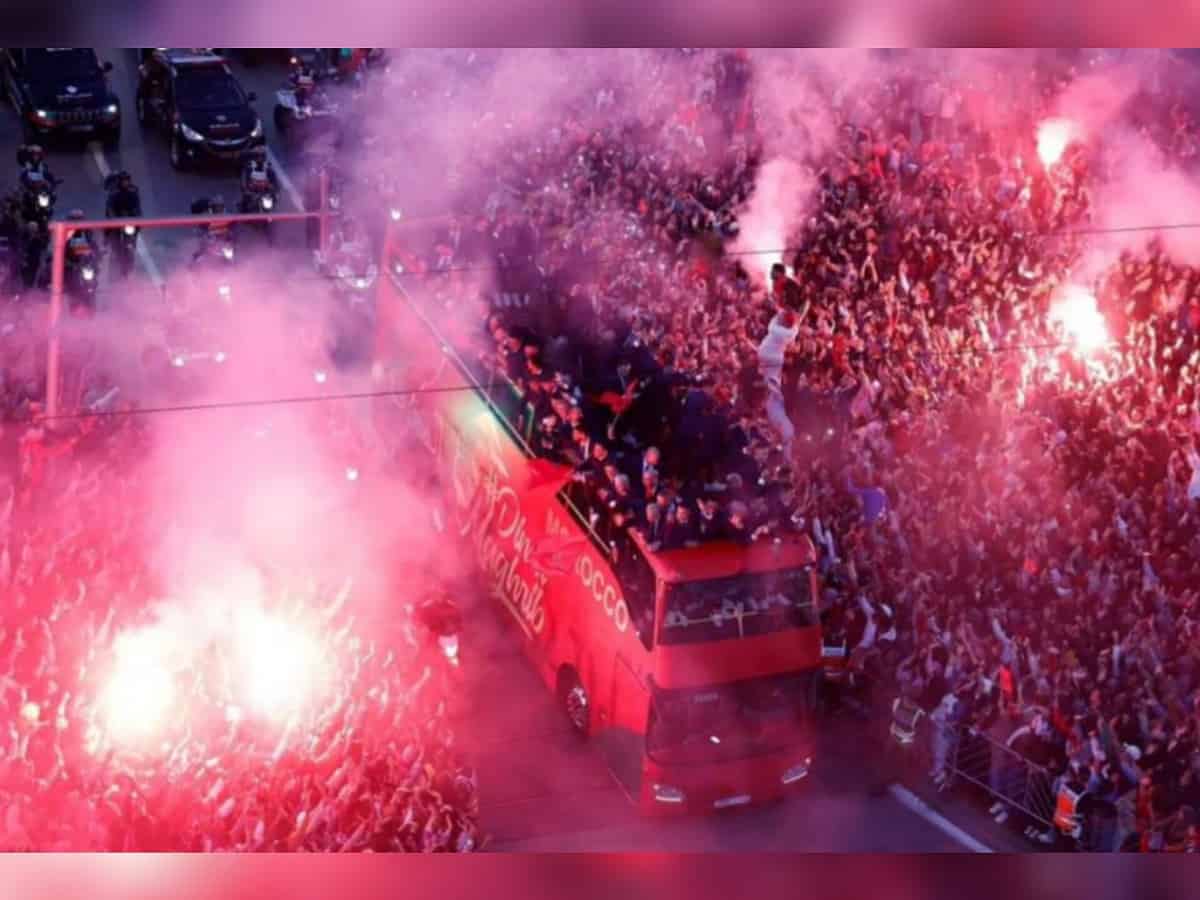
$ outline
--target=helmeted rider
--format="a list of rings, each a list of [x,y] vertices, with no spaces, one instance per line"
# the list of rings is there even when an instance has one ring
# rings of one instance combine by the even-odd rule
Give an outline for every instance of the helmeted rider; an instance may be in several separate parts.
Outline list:
[[[46,162],[44,150],[39,144],[27,144],[19,147],[17,151],[17,160],[21,173],[35,172],[52,185],[56,185],[60,182],[50,171]]]
[[[97,248],[95,238],[92,232],[88,229],[81,228],[71,231],[67,241],[67,255],[69,259],[86,252],[96,253]],[[84,212],[80,209],[72,209],[67,216],[68,222],[80,222],[84,220]]]
[[[317,78],[316,73],[312,68],[300,61],[295,61],[292,66],[288,76],[288,84],[293,92],[298,106],[316,105],[320,95],[316,85]]]
[[[106,203],[106,216],[110,218],[131,218],[140,217],[142,213],[139,190],[135,184],[131,175],[126,171],[121,171],[116,176],[113,188],[109,191]]]
[[[369,256],[369,243],[365,231],[353,217],[347,216],[341,219],[331,238],[331,257],[335,260],[342,260],[348,262],[354,262]]]
[[[40,169],[23,169],[19,179],[19,190],[22,216],[26,221],[49,218],[53,203],[53,183]]]
[[[232,240],[231,224],[223,222],[213,222],[200,225],[199,230],[203,240],[193,255],[192,261],[196,262],[206,254],[210,240]],[[227,214],[225,202],[222,195],[216,195],[210,198],[201,198],[193,202],[191,209],[193,214],[217,216]]]
[[[258,146],[246,152],[246,160],[241,173],[241,188],[244,194],[255,193],[262,190],[261,186],[264,181],[268,184],[271,193],[278,193],[279,186],[276,174],[270,163],[264,146]]]

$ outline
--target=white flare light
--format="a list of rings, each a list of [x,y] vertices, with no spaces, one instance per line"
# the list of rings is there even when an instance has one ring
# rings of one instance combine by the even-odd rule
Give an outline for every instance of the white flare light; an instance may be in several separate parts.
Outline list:
[[[1061,325],[1080,353],[1089,354],[1106,346],[1110,342],[1106,323],[1098,308],[1095,296],[1085,289],[1077,285],[1066,285],[1052,304],[1049,313],[1050,321]]]
[[[1037,128],[1037,153],[1044,166],[1049,169],[1058,162],[1069,145],[1075,138],[1075,126],[1070,120],[1058,118],[1044,120]]]
[[[150,631],[121,637],[118,642],[114,668],[101,699],[106,730],[111,738],[121,743],[148,739],[159,731],[175,700],[174,678],[165,663],[165,648],[155,632]]]

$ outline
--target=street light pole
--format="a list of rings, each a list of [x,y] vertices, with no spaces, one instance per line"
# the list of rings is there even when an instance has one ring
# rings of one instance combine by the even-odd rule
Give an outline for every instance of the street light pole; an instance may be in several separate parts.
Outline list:
[[[65,250],[68,237],[68,226],[62,222],[51,222],[50,226],[51,232],[51,292],[49,310],[49,336],[47,363],[46,404],[47,420],[52,426],[58,413],[60,386],[60,322],[62,315],[65,267]]]

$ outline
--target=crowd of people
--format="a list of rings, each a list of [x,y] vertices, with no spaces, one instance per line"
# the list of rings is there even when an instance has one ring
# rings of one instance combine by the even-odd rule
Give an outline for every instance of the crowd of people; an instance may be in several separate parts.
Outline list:
[[[146,464],[164,436],[151,417],[118,415],[82,418],[50,429],[44,420],[33,372],[25,379],[19,366],[6,372],[4,465],[0,472],[0,575],[6,600],[0,619],[0,847],[9,851],[284,851],[463,852],[481,847],[475,778],[456,741],[454,711],[419,627],[397,606],[388,619],[400,629],[365,631],[358,599],[324,569],[263,571],[263,615],[310,634],[334,670],[312,702],[277,720],[251,707],[232,643],[219,639],[172,664],[170,709],[158,711],[146,685],[131,685],[128,698],[113,694],[127,642],[154,631],[169,589],[155,559],[168,510],[156,509]],[[129,412],[123,399],[111,402],[105,412]],[[87,408],[103,383],[86,384]]]
[[[793,198],[809,211],[785,258],[727,252],[764,156],[742,54],[720,56],[711,82],[682,97],[655,90],[667,108],[609,108],[603,95],[583,97],[561,130],[530,137],[485,171],[501,202],[478,204],[403,262],[417,272],[447,271],[425,288],[448,311],[445,328],[473,346],[489,382],[502,377],[522,399],[512,410],[535,452],[574,466],[582,503],[606,537],[637,527],[654,547],[688,545],[715,537],[767,539],[791,527],[810,531],[822,554],[825,641],[846,646],[860,684],[895,685],[950,727],[992,736],[1042,765],[1050,796],[1062,784],[1087,794],[1148,848],[1179,844],[1195,818],[1200,739],[1193,632],[1200,397],[1196,389],[1200,288],[1193,270],[1150,235],[1092,274],[1092,199],[1113,174],[1103,135],[1069,145],[1059,159],[1039,160],[1036,131],[1074,80],[1109,63],[1046,58],[1027,68],[986,67],[953,80],[920,54],[892,60],[848,91],[823,83],[840,140],[801,161],[813,175],[816,196]],[[1140,91],[1107,130],[1137,132],[1157,144],[1168,165],[1189,171],[1197,143],[1181,72]],[[1112,340],[1085,354],[1051,312],[1071,284],[1095,296]],[[459,275],[483,259],[497,267],[491,291]],[[1010,808],[1002,801],[992,811],[1003,823]]]
[[[1115,833],[1148,850],[1189,845],[1200,806],[1200,677],[1193,648],[1197,602],[1193,519],[1200,488],[1200,277],[1149,234],[1095,272],[1094,198],[1114,175],[1104,132],[1069,145],[1059,159],[1039,159],[1036,130],[1089,63],[1042,55],[1034,65],[973,67],[970,78],[947,75],[936,56],[894,56],[843,90],[822,67],[804,74],[837,139],[802,145],[795,162],[811,176],[790,200],[804,213],[781,258],[774,248],[733,249],[771,145],[754,90],[754,57],[717,52],[700,78],[694,57],[645,53],[645,96],[591,87],[544,130],[519,129],[454,175],[462,188],[457,216],[402,248],[394,259],[441,311],[440,322],[535,453],[572,468],[572,497],[618,559],[633,528],[651,549],[811,534],[821,554],[825,642],[845,646],[858,684],[902,691],[941,727],[934,778],[949,785],[949,754],[984,736],[1034,762],[1050,796],[1064,786],[1091,799]],[[457,761],[444,718],[411,716],[415,684],[388,672],[386,651],[343,637],[358,674],[313,729],[320,739],[256,757],[232,722],[215,745],[193,735],[154,761],[88,757],[89,694],[64,660],[100,659],[128,611],[118,600],[153,592],[132,551],[138,544],[136,508],[90,502],[100,478],[126,491],[128,459],[141,439],[135,419],[53,441],[25,425],[5,430],[14,458],[6,558],[16,603],[0,640],[12,730],[4,763],[8,842],[73,848],[469,849],[477,842],[472,781]],[[1132,98],[1108,132],[1138,132],[1182,171],[1194,165],[1198,131],[1186,107],[1187,77],[1164,77]],[[1068,290],[1094,296],[1111,338],[1085,353],[1052,311]],[[988,770],[998,822],[1010,817],[1011,774],[995,763]],[[33,392],[18,378],[5,386],[24,414],[37,415]],[[1055,837],[1026,819],[1033,841]]]

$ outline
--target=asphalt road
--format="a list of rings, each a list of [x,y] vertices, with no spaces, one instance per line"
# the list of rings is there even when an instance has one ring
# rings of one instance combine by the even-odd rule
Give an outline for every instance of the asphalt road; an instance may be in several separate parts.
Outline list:
[[[887,793],[870,790],[877,780],[853,726],[839,726],[826,732],[811,781],[797,797],[783,804],[714,817],[664,822],[643,820],[609,773],[596,748],[576,740],[496,616],[476,616],[463,643],[473,711],[463,728],[463,744],[471,748],[480,772],[484,825],[497,851],[702,851],[927,852],[962,851],[963,845]],[[135,51],[98,48],[101,59],[113,62],[112,83],[122,101],[123,131],[118,150],[105,153],[97,145],[48,147],[51,169],[65,180],[59,191],[59,216],[79,207],[90,218],[104,217],[103,176],[110,171],[129,169],[140,188],[146,216],[186,215],[194,198],[221,193],[230,207],[240,195],[236,169],[178,173],[171,168],[163,135],[141,129],[134,113],[137,63]],[[100,310],[133,297],[140,302],[174,283],[197,240],[191,228],[143,231],[137,283],[117,283],[103,271]],[[275,249],[250,236],[247,270],[252,283],[286,291],[299,282],[315,282],[300,225],[279,230]],[[286,75],[281,63],[248,67],[235,60],[231,63],[246,90],[255,91],[268,142],[285,180],[280,212],[298,210],[299,198],[286,188],[290,162],[279,143],[272,119],[274,93]],[[0,111],[0,174],[10,165],[14,184],[20,128],[10,108]]]
[[[47,144],[48,160],[52,171],[65,181],[58,190],[57,216],[64,217],[71,209],[81,209],[87,218],[103,219],[105,206],[104,177],[108,172],[127,169],[140,189],[145,217],[188,215],[194,199],[221,194],[232,213],[240,195],[237,166],[205,169],[178,173],[170,165],[165,136],[155,129],[143,129],[136,120],[135,105],[138,58],[133,49],[96,48],[101,60],[114,63],[110,81],[122,104],[122,138],[116,151],[104,151],[97,145],[77,141]],[[268,284],[288,274],[292,280],[311,275],[308,252],[303,245],[303,227],[295,223],[276,223],[277,246],[269,253],[258,232],[244,228],[239,241],[248,256],[246,271],[253,269],[253,278]],[[244,88],[259,95],[254,105],[263,122],[268,143],[285,178],[279,212],[300,211],[300,199],[290,187],[289,161],[275,133],[273,114],[275,92],[287,77],[285,65],[275,64],[247,67],[235,59],[231,63]],[[157,286],[177,276],[196,243],[195,233],[190,227],[144,231],[138,265],[141,284]],[[19,122],[11,108],[0,109],[0,174],[9,165],[13,184],[16,180],[16,150],[21,142]],[[101,291],[100,306],[115,299]],[[107,273],[102,272],[102,286],[112,283]],[[127,293],[128,285],[115,293]]]
[[[497,614],[487,609],[471,617],[463,640],[464,670],[469,675],[471,708],[462,730],[463,745],[472,749],[479,772],[483,824],[495,851],[546,852],[900,852],[909,853],[964,852],[964,846],[883,790],[857,722],[836,722],[824,732],[809,784],[784,803],[714,816],[661,821],[642,818],[607,768],[596,748],[576,738],[521,652],[515,634]]]

